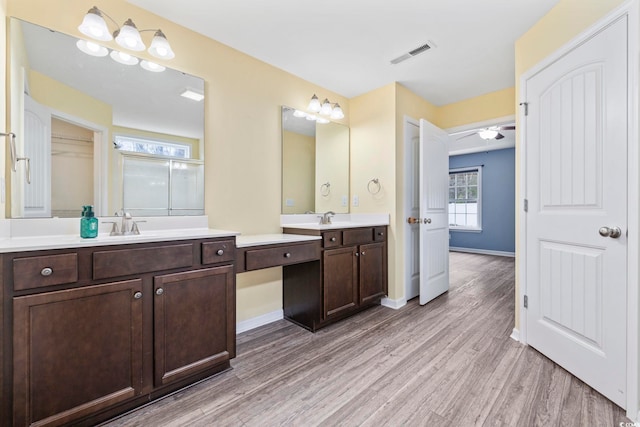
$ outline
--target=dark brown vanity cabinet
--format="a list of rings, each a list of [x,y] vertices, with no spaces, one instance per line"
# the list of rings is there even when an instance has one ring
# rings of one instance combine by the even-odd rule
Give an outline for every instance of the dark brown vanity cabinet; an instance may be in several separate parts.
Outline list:
[[[3,296],[3,340],[2,425],[92,425],[230,367],[229,360],[235,356],[235,240],[226,238],[194,240],[3,254],[2,258]]]
[[[287,266],[283,268],[283,307],[286,318],[312,331],[378,303],[387,293],[387,253],[386,226],[320,231],[284,228],[285,233],[314,234],[321,236],[323,246],[320,265],[314,264]]]

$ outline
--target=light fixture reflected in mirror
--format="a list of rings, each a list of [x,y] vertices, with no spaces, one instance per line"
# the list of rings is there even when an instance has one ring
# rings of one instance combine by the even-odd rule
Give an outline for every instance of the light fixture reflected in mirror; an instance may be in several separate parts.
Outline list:
[[[142,68],[148,71],[155,72],[162,72],[167,68],[163,66],[146,60],[141,60],[140,64]]]
[[[138,58],[131,55],[127,53],[113,50],[110,54],[110,57],[117,62],[122,64],[125,65],[137,65],[139,61]]]
[[[99,57],[103,57],[109,55],[109,50],[106,48],[93,42],[85,40],[78,40],[75,45],[83,52],[89,55]]]

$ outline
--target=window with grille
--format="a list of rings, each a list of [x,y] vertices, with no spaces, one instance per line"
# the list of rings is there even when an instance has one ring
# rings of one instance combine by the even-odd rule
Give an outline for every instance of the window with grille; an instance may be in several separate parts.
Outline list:
[[[116,135],[114,138],[114,143],[117,149],[123,151],[166,157],[170,157],[183,158],[187,159],[191,158],[191,146],[188,144],[183,144],[145,138]]]
[[[472,167],[474,168],[454,169],[449,171],[449,224],[451,229],[458,230],[469,230],[478,231],[482,229],[481,216],[481,167]]]

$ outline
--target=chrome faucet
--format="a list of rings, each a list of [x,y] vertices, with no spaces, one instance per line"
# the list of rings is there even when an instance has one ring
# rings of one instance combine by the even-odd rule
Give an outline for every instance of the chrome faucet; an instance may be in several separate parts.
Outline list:
[[[118,223],[114,221],[104,221],[104,223],[109,223],[113,224],[111,229],[110,236],[137,235],[141,234],[140,233],[137,222],[133,220],[132,214],[121,209],[115,213],[115,217],[121,216],[121,224],[119,229]],[[144,221],[137,221],[140,222],[146,222]]]
[[[332,224],[331,223],[331,216],[335,216],[335,212],[331,211],[327,211],[327,212],[318,217],[319,219],[320,217],[320,225]]]

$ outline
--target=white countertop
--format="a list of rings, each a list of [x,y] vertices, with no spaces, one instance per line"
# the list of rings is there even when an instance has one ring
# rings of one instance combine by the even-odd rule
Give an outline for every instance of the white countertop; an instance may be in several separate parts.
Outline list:
[[[350,228],[380,226],[389,226],[389,214],[337,214],[331,217],[331,224],[320,224],[318,217],[322,215],[320,212],[316,214],[281,215],[281,227],[286,228],[313,230],[324,230]]]
[[[134,218],[134,221],[139,221],[140,235],[109,236],[111,225],[105,221],[118,221],[122,218],[112,217],[99,218],[100,223],[98,237],[94,238],[84,239],[79,236],[79,218],[63,218],[13,219],[0,221],[0,253],[99,246],[119,245],[124,244],[207,238],[229,237],[238,236],[239,232],[208,228],[208,220],[206,216],[195,216],[191,217],[156,217]]]
[[[262,234],[258,235],[241,235],[236,237],[236,246],[239,248],[254,246],[277,244],[281,244],[303,242],[307,241],[320,240],[321,236],[298,235],[294,234]]]

